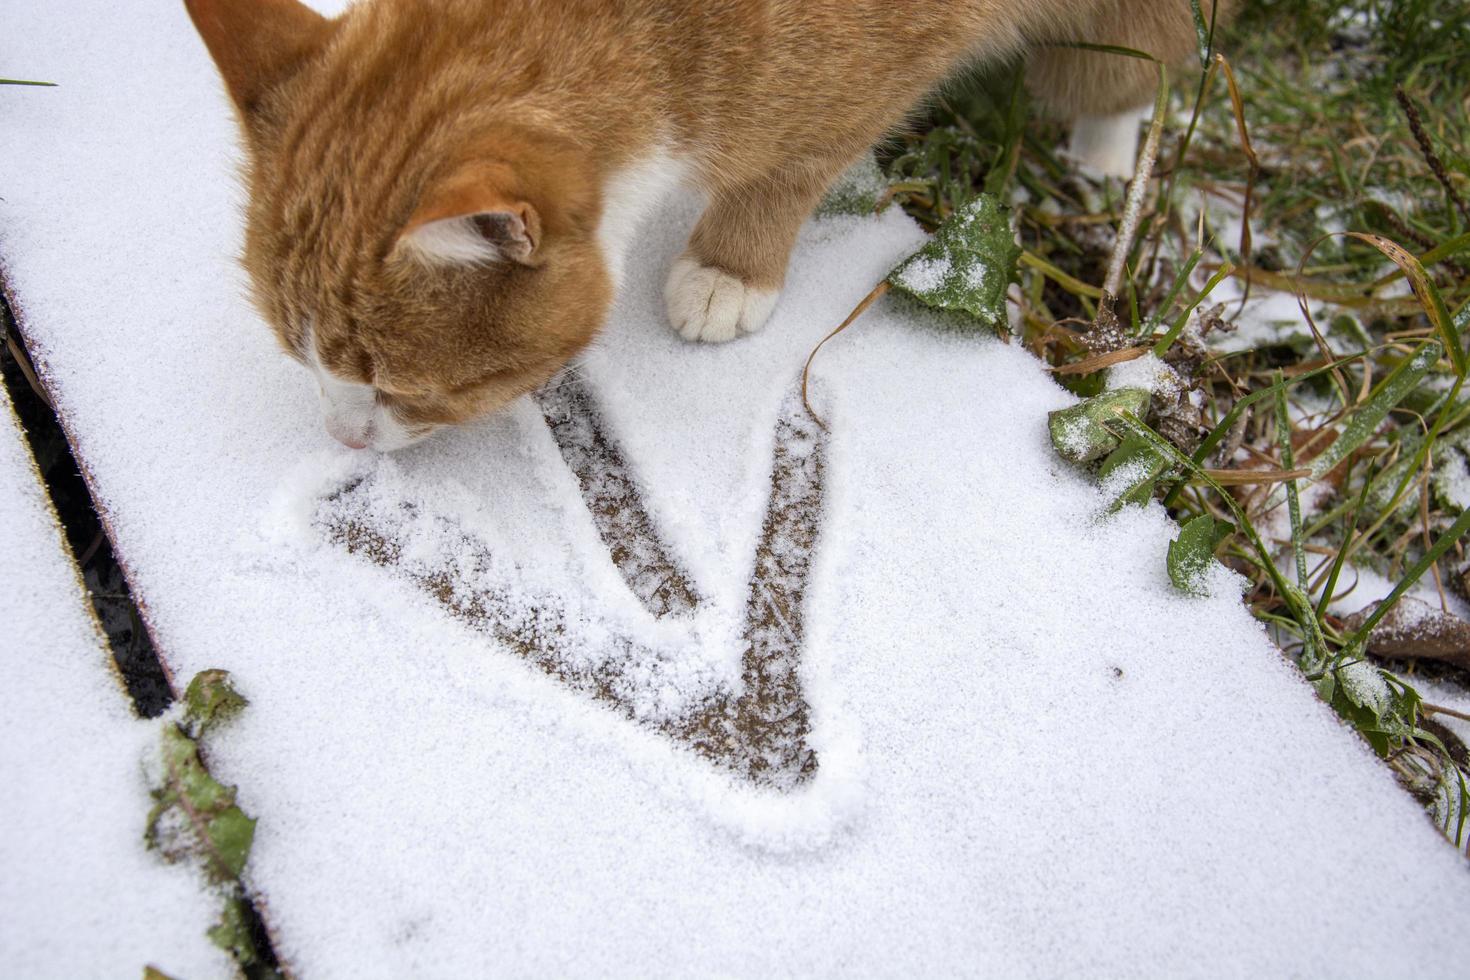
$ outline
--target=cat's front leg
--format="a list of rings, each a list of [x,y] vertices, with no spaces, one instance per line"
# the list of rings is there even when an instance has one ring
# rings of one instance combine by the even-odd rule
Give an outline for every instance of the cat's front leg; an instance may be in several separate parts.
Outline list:
[[[761,329],[775,306],[798,229],[816,204],[827,183],[826,175],[806,170],[787,172],[714,194],[710,204],[692,234],[686,252],[673,264],[664,293],[670,324],[688,341],[725,342]]]

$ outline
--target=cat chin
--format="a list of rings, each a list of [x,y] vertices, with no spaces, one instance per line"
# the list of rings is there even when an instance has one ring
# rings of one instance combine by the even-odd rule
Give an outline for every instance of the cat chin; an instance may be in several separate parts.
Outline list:
[[[382,453],[389,453],[408,448],[422,441],[432,434],[437,429],[408,430],[387,412],[383,411],[379,413],[383,421],[375,421],[366,449]]]

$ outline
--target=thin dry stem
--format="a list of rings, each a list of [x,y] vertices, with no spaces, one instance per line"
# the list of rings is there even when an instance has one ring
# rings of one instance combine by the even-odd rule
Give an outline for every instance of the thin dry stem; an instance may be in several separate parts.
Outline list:
[[[1120,294],[1127,263],[1142,218],[1144,197],[1158,156],[1167,104],[1167,96],[1163,96],[1157,105],[1129,187],[1122,220],[1103,287],[1104,295],[1116,297]],[[1161,62],[1158,66],[1161,90],[1167,91],[1167,72]]]

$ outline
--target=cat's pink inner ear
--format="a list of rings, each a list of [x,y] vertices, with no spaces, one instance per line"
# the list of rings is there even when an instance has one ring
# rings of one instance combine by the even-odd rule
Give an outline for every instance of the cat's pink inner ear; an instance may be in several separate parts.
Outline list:
[[[286,78],[326,41],[334,23],[296,0],[185,0],[185,5],[220,72],[233,99],[242,111],[248,114],[270,87]]]
[[[531,203],[519,200],[499,189],[491,174],[480,171],[459,176],[428,193],[400,232],[398,243],[427,260],[449,263],[471,263],[507,260],[529,265],[537,264],[542,232],[540,215]]]

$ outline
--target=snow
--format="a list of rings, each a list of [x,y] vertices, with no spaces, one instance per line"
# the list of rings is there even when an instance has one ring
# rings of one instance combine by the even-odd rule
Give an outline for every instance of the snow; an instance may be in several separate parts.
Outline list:
[[[1063,424],[1058,434],[1058,447],[1068,456],[1072,458],[1082,458],[1092,446],[1092,440],[1089,434],[1092,428],[1088,420],[1084,418],[1077,418]]]
[[[643,234],[609,330],[572,373],[589,407],[562,431],[556,400],[530,401],[390,458],[348,455],[323,433],[309,379],[283,357],[242,296],[232,114],[181,9],[130,2],[16,0],[6,37],[27,39],[15,70],[64,82],[57,90],[0,93],[7,122],[1,251],[24,325],[85,458],[173,674],[227,667],[252,706],[214,739],[210,762],[260,824],[247,875],[282,955],[302,977],[564,973],[761,975],[770,973],[1249,974],[1456,976],[1470,937],[1412,909],[1464,907],[1470,875],[1413,801],[1273,648],[1227,586],[1195,600],[1172,590],[1164,554],[1177,529],[1156,505],[1106,518],[1096,486],[1052,452],[1045,413],[1073,402],[1020,347],[932,328],[908,304],[882,301],[824,349],[813,370],[813,402],[833,431],[820,438],[791,398],[804,357],[924,235],[901,215],[820,218],[803,231],[787,288],[766,330],[729,346],[686,345],[662,322],[662,277],[697,212],[678,200]],[[795,707],[795,690],[807,714],[761,718],[770,741],[704,748],[685,722],[716,704]],[[661,608],[642,571],[676,569],[688,596]],[[376,533],[388,567],[341,544],[346,526]],[[647,521],[595,515],[598,500],[627,500],[632,487]],[[818,498],[819,525],[798,520]],[[608,539],[637,545],[619,558]]]
[[[924,257],[916,260],[904,270],[900,278],[903,285],[913,292],[920,294],[928,294],[938,289],[955,273],[949,260],[945,258],[930,258]]]
[[[1213,332],[1207,341],[1212,349],[1224,353],[1234,353],[1275,345],[1287,345],[1312,342],[1310,331],[1296,296],[1256,284],[1251,287],[1250,295],[1242,308],[1240,301],[1245,292],[1243,283],[1231,277],[1221,282],[1211,294],[1209,303],[1226,303],[1226,315],[1236,328],[1228,332]],[[1327,320],[1319,310],[1313,310],[1321,324]]]
[[[1291,514],[1284,484],[1275,484],[1283,489],[1270,491],[1273,495],[1267,499],[1267,508],[1256,520],[1256,528],[1266,541],[1289,545],[1292,540]],[[1304,528],[1313,523],[1337,498],[1336,488],[1326,481],[1311,483],[1301,479],[1298,483],[1298,502],[1300,518]],[[1257,461],[1251,460],[1251,465],[1239,468],[1246,471],[1261,468]],[[1320,556],[1308,556],[1309,567],[1323,560]],[[1295,559],[1291,557],[1287,564],[1292,565]]]
[[[1462,510],[1470,506],[1470,462],[1462,448],[1457,445],[1448,450],[1433,471],[1433,487],[1440,500],[1448,506]]]
[[[191,869],[167,866],[143,847],[144,822],[151,804],[140,766],[146,752],[155,751],[156,727],[133,718],[68,555],[6,394],[0,389],[0,524],[5,534],[0,553],[0,653],[5,662],[6,682],[0,689],[0,779],[5,789],[0,805],[0,904],[5,924],[0,931],[0,974],[15,977],[138,977],[147,963],[180,977],[222,976],[228,973],[228,959],[206,939],[215,905]]]
[[[1332,615],[1345,616],[1363,610],[1389,595],[1398,584],[1371,567],[1350,562],[1342,569],[1334,594],[1326,609]],[[1470,618],[1470,605],[1447,589],[1442,596],[1431,574],[1426,574],[1404,594],[1408,597],[1418,599],[1437,609],[1442,608],[1462,618]],[[1314,580],[1319,571],[1330,566],[1332,557],[1315,555],[1309,558],[1308,567]],[[1288,548],[1281,560],[1283,568],[1288,566],[1295,560]],[[1314,601],[1320,601],[1321,596],[1319,591],[1314,597]]]
[[[1461,715],[1470,715],[1470,694],[1460,685],[1448,680],[1437,680],[1419,673],[1400,675],[1402,679],[1414,687],[1429,705],[1452,710]],[[1470,744],[1470,719],[1447,714],[1439,713],[1431,716],[1452,731],[1462,740]]]
[[[1177,373],[1168,365],[1151,352],[1140,357],[1114,365],[1108,369],[1106,382],[1108,390],[1135,388],[1166,397],[1177,396],[1183,385]]]

